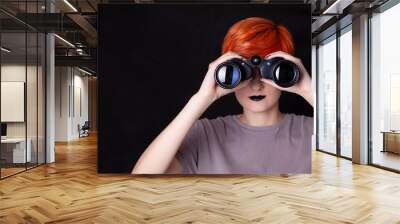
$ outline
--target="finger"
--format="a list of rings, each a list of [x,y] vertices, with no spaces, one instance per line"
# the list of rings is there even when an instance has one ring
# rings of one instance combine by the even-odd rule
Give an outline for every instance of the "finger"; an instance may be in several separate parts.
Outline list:
[[[234,89],[226,89],[219,86],[217,88],[218,95],[221,96],[219,97],[224,96],[233,92],[234,92]]]
[[[223,54],[219,57],[219,59],[223,59],[236,57],[240,58],[242,57],[238,54],[234,52],[228,51],[230,52],[227,52]]]
[[[274,52],[266,56],[267,59],[277,57],[281,57],[285,59],[293,62],[297,64],[296,61],[300,60],[299,59],[285,52],[281,51],[276,51],[278,52]]]
[[[279,51],[270,54],[266,56],[266,59],[268,59],[276,57],[281,57],[292,62],[298,66],[300,68],[301,72],[302,73],[303,73],[307,72],[301,60],[302,59],[300,59],[289,54],[285,52]]]
[[[268,59],[276,57],[281,57],[287,60],[292,62],[298,66],[302,71],[305,71],[305,68],[301,60],[302,59],[300,59],[289,54],[285,52],[279,51],[277,52],[275,52],[267,56],[266,59]]]
[[[215,71],[215,70],[218,66],[218,65],[222,64],[222,63],[234,58],[239,58],[241,57],[233,54],[229,54],[227,55],[223,55],[214,61],[209,64],[208,69],[210,71]]]
[[[273,52],[265,56],[266,59],[269,58],[275,57],[279,55],[282,55],[286,52],[280,51],[277,51]]]
[[[222,54],[228,56],[229,55],[241,57],[238,53],[231,51],[229,51],[224,54]]]
[[[214,61],[216,62],[215,64],[217,65],[228,60],[235,58],[243,59],[243,57],[238,54],[234,52],[230,52],[232,51],[228,52],[224,54]]]

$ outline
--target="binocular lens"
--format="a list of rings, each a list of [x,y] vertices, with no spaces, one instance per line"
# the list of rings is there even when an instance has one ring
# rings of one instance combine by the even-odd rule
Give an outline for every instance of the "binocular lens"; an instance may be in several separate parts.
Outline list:
[[[262,78],[271,79],[278,85],[282,87],[289,87],[294,85],[298,81],[300,76],[300,72],[298,66],[292,62],[281,57],[276,57],[269,59],[263,59],[258,56],[253,56],[250,60],[240,59],[237,58],[229,60],[218,65],[215,71],[214,77],[219,86],[223,88],[230,89],[234,88],[239,85],[240,82],[249,79],[251,79],[258,71],[262,77]]]
[[[291,86],[296,80],[297,79],[296,75],[297,76],[295,69],[291,64],[282,62],[284,63],[280,63],[276,68],[274,73],[275,79],[278,85],[285,87]]]
[[[217,82],[223,86],[225,87],[232,88],[236,86],[240,81],[240,69],[238,66],[230,64],[225,65],[220,67],[219,68],[217,72]]]

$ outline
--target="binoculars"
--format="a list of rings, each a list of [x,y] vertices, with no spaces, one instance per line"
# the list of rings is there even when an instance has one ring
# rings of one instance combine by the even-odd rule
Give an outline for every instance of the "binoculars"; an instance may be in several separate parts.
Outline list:
[[[215,71],[215,80],[219,86],[226,89],[230,89],[234,88],[240,84],[240,82],[251,78],[256,73],[254,72],[259,72],[262,78],[269,79],[273,80],[276,84],[282,87],[286,88],[294,85],[299,79],[300,71],[297,65],[292,62],[285,59],[281,57],[276,57],[268,59],[264,59],[256,55],[247,60],[236,58],[231,59],[222,63],[218,65]]]

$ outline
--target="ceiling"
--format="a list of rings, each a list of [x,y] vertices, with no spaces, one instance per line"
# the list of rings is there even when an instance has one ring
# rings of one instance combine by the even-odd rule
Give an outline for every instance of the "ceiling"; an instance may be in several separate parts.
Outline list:
[[[0,21],[2,32],[7,34],[2,36],[2,44],[15,49],[15,54],[19,53],[24,54],[22,48],[17,46],[25,46],[25,41],[22,34],[17,34],[27,28],[31,31],[48,32],[56,32],[60,38],[55,38],[56,48],[56,56],[59,56],[58,60],[62,65],[70,63],[91,63],[91,69],[95,69],[96,65],[97,29],[97,9],[99,4],[106,3],[114,4],[129,3],[133,4],[142,3],[162,2],[166,3],[177,2],[205,2],[200,0],[90,0],[47,0],[47,10],[45,0],[0,0]],[[335,0],[229,0],[210,0],[206,1],[219,3],[224,2],[243,2],[273,4],[311,4],[313,18],[312,23],[313,37],[319,35],[343,16],[343,14],[331,15],[323,15],[323,12],[332,5],[334,5]],[[351,13],[364,10],[369,7],[381,4],[388,0],[340,0],[342,4],[336,4],[337,10],[351,9]],[[28,44],[28,48],[27,52],[34,52],[35,44]],[[61,39],[67,40],[70,44],[67,43]],[[70,47],[72,43],[75,47]],[[51,11],[52,13],[45,13]]]

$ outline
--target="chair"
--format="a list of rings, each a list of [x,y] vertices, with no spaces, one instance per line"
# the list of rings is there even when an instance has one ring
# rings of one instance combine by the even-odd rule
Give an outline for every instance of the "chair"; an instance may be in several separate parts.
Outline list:
[[[79,138],[84,137],[90,136],[89,135],[89,130],[90,128],[89,121],[85,121],[84,125],[82,126],[81,127],[78,123],[78,126]]]

